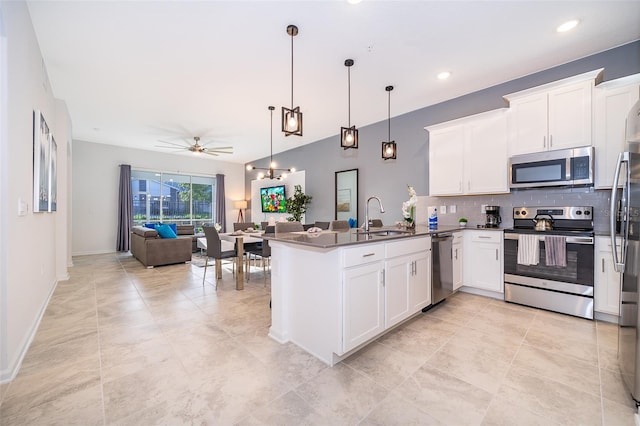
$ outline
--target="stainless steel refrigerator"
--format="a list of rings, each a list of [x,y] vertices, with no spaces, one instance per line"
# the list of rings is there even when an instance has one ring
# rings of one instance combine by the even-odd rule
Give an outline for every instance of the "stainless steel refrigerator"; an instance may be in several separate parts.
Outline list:
[[[618,357],[620,369],[626,385],[637,405],[640,405],[640,342],[638,335],[640,328],[639,304],[640,236],[640,100],[632,108],[627,118],[626,129],[627,150],[619,155],[611,194],[610,229],[613,251],[613,258],[615,269],[622,274],[618,342]],[[621,244],[617,244],[616,236],[621,237]],[[615,233],[618,226],[619,234]],[[621,184],[622,190],[617,189]]]

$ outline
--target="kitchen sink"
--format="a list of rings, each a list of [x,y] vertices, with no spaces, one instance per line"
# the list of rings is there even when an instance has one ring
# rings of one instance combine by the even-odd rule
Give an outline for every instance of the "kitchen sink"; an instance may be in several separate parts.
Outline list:
[[[411,231],[403,230],[373,230],[369,231],[359,231],[356,233],[360,234],[374,236],[391,236],[408,235],[412,233]]]

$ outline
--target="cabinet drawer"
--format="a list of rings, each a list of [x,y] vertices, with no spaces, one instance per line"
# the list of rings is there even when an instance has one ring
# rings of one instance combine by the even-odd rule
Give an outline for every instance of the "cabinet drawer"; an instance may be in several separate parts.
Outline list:
[[[479,231],[481,232],[472,232],[471,237],[471,241],[476,242],[482,242],[499,243],[503,240],[503,236],[502,232],[497,231],[493,231],[487,232]]]
[[[431,246],[431,237],[423,237],[421,238],[410,238],[392,242],[386,243],[386,258],[390,258],[409,254],[427,250],[430,250]]]
[[[344,267],[348,267],[355,266],[377,261],[380,261],[384,259],[384,244],[366,244],[358,247],[344,249],[344,253],[343,257]]]
[[[459,244],[463,242],[463,238],[464,234],[463,232],[454,232],[453,235],[453,244]]]

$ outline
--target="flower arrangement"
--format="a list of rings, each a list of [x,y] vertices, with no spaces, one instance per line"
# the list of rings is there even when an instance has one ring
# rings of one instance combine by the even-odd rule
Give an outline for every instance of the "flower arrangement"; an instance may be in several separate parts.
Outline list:
[[[408,228],[415,228],[415,209],[418,201],[416,192],[412,186],[407,185],[408,192],[410,197],[408,201],[403,202],[402,207],[402,211],[403,217],[406,223]]]

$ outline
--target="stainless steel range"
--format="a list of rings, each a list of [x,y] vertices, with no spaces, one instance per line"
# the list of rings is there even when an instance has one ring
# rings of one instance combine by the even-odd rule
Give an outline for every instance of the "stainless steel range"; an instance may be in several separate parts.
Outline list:
[[[504,278],[505,284],[505,301],[544,309],[585,318],[593,319],[594,273],[594,252],[593,207],[535,207],[513,207],[514,229],[505,230]]]

